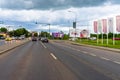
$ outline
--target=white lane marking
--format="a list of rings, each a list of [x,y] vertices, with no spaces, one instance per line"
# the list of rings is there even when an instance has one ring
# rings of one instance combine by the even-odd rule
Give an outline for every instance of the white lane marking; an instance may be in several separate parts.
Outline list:
[[[110,60],[110,59],[103,57],[99,57],[102,59],[106,60]]]
[[[96,56],[96,55],[91,53],[90,55],[92,56]]]
[[[57,60],[57,57],[52,53],[50,53],[51,56],[56,60]]]
[[[40,42],[43,46],[44,48],[48,48],[41,42]]]
[[[115,63],[120,64],[120,62],[116,61],[112,61]]]
[[[83,51],[80,52],[87,53],[89,52]]]

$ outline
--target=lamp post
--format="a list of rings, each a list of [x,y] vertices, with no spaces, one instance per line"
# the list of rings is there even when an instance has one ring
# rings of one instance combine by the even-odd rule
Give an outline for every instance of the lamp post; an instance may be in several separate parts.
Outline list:
[[[49,26],[49,39],[50,37],[50,25],[52,24],[48,23],[41,23],[35,22],[35,24],[44,24]]]
[[[50,37],[50,24],[48,24],[49,26],[49,39]]]
[[[76,34],[77,36],[76,29],[77,18],[77,14],[73,11],[67,11],[70,12],[74,13],[75,18],[74,19],[73,24],[73,28],[75,29],[75,33],[74,36],[75,34],[74,38],[76,39]]]

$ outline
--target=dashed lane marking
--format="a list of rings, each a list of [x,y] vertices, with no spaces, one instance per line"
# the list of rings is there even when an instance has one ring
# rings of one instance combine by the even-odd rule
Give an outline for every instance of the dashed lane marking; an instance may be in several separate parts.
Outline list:
[[[57,57],[52,53],[49,54],[53,57],[53,59],[57,60]]]
[[[40,42],[43,46],[44,48],[48,48],[41,42]]]
[[[96,56],[96,55],[91,53],[90,55],[92,56]]]
[[[89,52],[83,51],[80,52],[87,53]]]
[[[99,57],[102,59],[106,60],[110,60],[110,59],[103,57]]]
[[[112,61],[115,62],[113,63],[120,64],[120,62],[116,61]]]

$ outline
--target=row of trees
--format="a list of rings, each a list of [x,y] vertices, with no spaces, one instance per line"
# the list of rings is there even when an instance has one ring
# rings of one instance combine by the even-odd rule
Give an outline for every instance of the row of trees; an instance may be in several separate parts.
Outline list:
[[[4,33],[10,36],[14,36],[17,37],[15,36],[20,37],[21,35],[25,35],[27,37],[31,35],[28,30],[27,30],[24,28],[20,28],[15,30],[9,31],[8,32],[7,28],[1,27],[0,29],[0,33]]]
[[[39,36],[40,37],[49,37],[47,38],[53,39],[53,37],[52,35],[51,35],[47,32],[42,31]],[[61,39],[65,40],[69,39],[69,35],[68,34],[64,34],[63,38],[54,38],[55,39]]]

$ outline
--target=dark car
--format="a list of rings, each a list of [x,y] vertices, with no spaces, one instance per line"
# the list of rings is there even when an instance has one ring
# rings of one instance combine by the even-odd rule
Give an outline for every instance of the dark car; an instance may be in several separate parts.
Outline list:
[[[47,38],[41,38],[41,41],[44,42],[48,43],[49,42]]]
[[[37,38],[36,37],[32,37],[32,41],[37,41]]]

